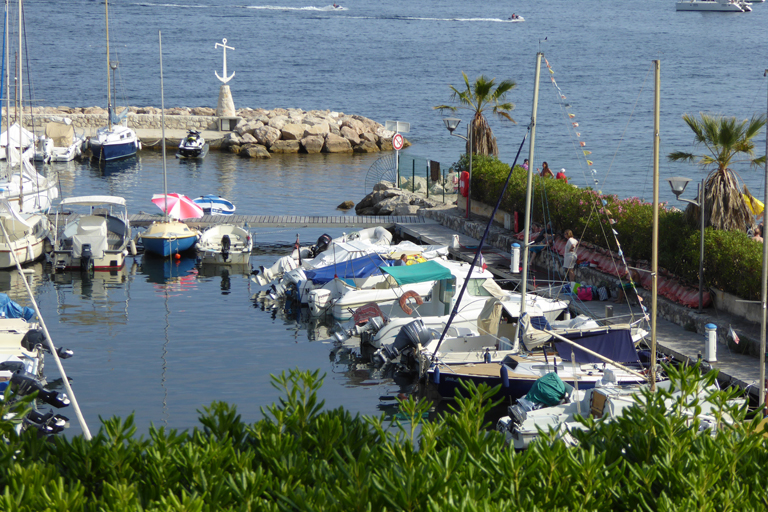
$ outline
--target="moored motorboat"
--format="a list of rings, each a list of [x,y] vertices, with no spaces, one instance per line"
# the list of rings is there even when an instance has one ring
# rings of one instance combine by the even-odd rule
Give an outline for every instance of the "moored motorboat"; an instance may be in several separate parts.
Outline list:
[[[46,124],[44,135],[40,136],[36,142],[35,156],[35,160],[47,162],[67,162],[72,160],[81,155],[82,146],[85,140],[85,136],[75,132],[71,119],[67,118],[54,117]]]
[[[201,207],[206,215],[232,215],[236,209],[235,205],[230,201],[219,196],[209,194],[204,196],[198,197],[193,200],[195,203]]]
[[[196,247],[203,264],[216,264],[243,265],[249,262],[253,244],[252,238],[249,231],[239,226],[227,224],[219,224],[206,229],[201,235]]]
[[[7,201],[0,201],[0,261],[0,268],[8,268],[15,267],[17,261],[21,264],[32,262],[43,256],[46,242],[50,234],[50,223],[47,216],[39,214],[21,213],[14,211]]]
[[[718,12],[748,12],[752,10],[750,6],[745,1],[739,0],[679,0],[676,4],[676,11],[695,11]]]
[[[180,141],[176,158],[204,158],[208,152],[209,146],[205,141],[201,133],[197,130],[192,129],[188,131],[188,134]]]
[[[61,211],[57,213],[53,257],[54,265],[57,270],[110,270],[122,268],[129,252],[135,252],[131,245],[131,229],[124,198],[115,196],[80,196],[63,199],[60,204]],[[63,231],[59,234],[59,217],[72,212],[64,212],[64,207],[80,207],[87,210],[85,214],[74,214],[71,220],[64,225]]]

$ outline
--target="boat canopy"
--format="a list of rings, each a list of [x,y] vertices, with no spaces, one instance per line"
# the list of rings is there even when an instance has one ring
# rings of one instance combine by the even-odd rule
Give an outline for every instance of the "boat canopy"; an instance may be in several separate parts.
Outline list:
[[[413,265],[382,267],[381,270],[394,278],[398,285],[402,286],[404,285],[452,278],[453,276],[450,270],[444,266],[434,261],[429,261]]]
[[[606,329],[606,330],[565,333],[561,335],[576,343],[613,361],[621,363],[639,363],[637,351],[632,340],[631,331],[627,329]],[[565,361],[570,361],[572,350],[577,363],[590,363],[603,364],[602,360],[564,342],[555,340],[555,346],[560,357]]]
[[[70,125],[62,122],[50,122],[45,125],[45,136],[53,140],[54,144],[54,147],[68,147],[72,145],[74,140],[74,127],[72,126],[70,120]]]
[[[362,257],[352,259],[341,262],[335,265],[331,265],[313,270],[309,270],[305,272],[307,278],[317,285],[321,285],[331,281],[337,277],[342,279],[357,278],[363,278],[375,275],[381,275],[382,271],[380,267],[390,266],[391,262],[382,258],[379,254],[369,254]]]
[[[536,380],[531,389],[525,397],[525,399],[538,404],[542,404],[547,407],[551,407],[560,404],[564,396],[572,393],[573,387],[561,380],[557,373],[551,372]]]
[[[27,307],[23,307],[11,299],[5,293],[0,293],[0,315],[5,318],[22,318],[27,321],[31,320],[35,315],[34,309]]]
[[[106,205],[125,206],[126,202],[124,198],[116,196],[95,195],[91,196],[80,196],[65,198],[61,200],[61,205],[78,205],[93,206]]]

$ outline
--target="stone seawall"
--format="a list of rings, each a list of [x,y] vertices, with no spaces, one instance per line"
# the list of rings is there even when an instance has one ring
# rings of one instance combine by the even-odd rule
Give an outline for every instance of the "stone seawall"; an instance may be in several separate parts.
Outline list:
[[[216,138],[206,137],[212,143],[211,147],[225,149],[233,153],[255,158],[269,158],[271,153],[304,153],[375,152],[392,150],[392,139],[394,132],[386,130],[380,123],[364,117],[326,110],[276,109],[270,110],[245,108],[238,110],[234,118],[221,118],[216,116],[214,109],[205,107],[191,108],[177,108],[165,109],[165,129],[184,132],[190,129],[220,133],[221,137]],[[99,107],[80,108],[58,107],[38,107],[24,114],[23,126],[41,133],[45,124],[55,118],[65,117],[71,119],[74,127],[90,135],[107,123],[107,111]],[[136,130],[162,130],[161,110],[153,107],[130,107],[126,119],[128,126]],[[406,148],[411,143],[405,141]]]

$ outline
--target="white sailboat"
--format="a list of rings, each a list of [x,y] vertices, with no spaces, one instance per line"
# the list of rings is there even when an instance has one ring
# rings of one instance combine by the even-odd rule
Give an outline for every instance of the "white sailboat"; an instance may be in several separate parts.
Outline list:
[[[46,215],[31,213],[21,213],[14,211],[7,201],[0,201],[0,223],[2,227],[0,231],[0,268],[4,269],[14,267],[16,259],[21,264],[32,262],[43,256],[46,244],[50,234],[50,223]],[[11,253],[16,253],[14,258]]]
[[[13,210],[21,212],[47,212],[59,194],[54,181],[48,179],[37,172],[31,162],[34,155],[34,135],[23,129],[23,71],[21,54],[23,31],[23,13],[21,0],[19,0],[18,9],[19,31],[19,54],[17,74],[18,84],[18,92],[16,103],[17,122],[7,128],[0,141],[5,141],[5,156],[8,163],[4,176],[0,177],[0,200],[7,200]],[[6,16],[5,34],[6,60],[9,63],[8,17]],[[10,71],[6,70],[5,82],[6,84],[5,97],[10,99]],[[9,105],[6,101],[6,113],[10,116]],[[5,123],[10,124],[8,117]]]
[[[118,115],[113,115],[112,95],[110,73],[117,69],[118,63],[110,60],[109,39],[108,0],[105,0],[106,20],[107,62],[108,114],[107,125],[99,129],[95,138],[89,139],[89,145],[95,159],[101,162],[108,162],[134,156],[141,146],[135,131],[127,126],[127,108]]]

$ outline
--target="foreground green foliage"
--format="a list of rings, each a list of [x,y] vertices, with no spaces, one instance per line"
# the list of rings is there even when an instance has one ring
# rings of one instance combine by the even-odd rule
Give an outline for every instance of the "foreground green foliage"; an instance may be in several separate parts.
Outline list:
[[[616,229],[625,256],[637,260],[651,260],[652,205],[635,198],[620,199],[614,195],[601,194],[595,190],[576,188],[558,180],[534,176],[533,219],[541,223],[550,219],[556,230],[570,229],[583,241],[617,251],[611,228]],[[705,283],[748,300],[759,300],[762,253],[762,245],[751,240],[744,231],[723,231],[707,228],[705,232],[705,246],[704,273]],[[700,226],[687,224],[684,212],[659,207],[659,266],[697,287],[698,280]],[[473,198],[494,206],[509,171],[509,165],[495,158],[476,155],[473,160],[473,180],[471,188]],[[506,193],[500,208],[508,212],[525,211],[526,173],[519,165],[514,170]],[[461,171],[468,166],[466,156],[455,165]],[[609,225],[608,218],[614,219],[615,224]]]
[[[607,425],[591,422],[592,430],[579,435],[582,446],[570,449],[560,442],[540,443],[518,455],[504,446],[502,434],[485,428],[483,417],[489,410],[494,389],[470,389],[467,398],[457,398],[454,412],[433,421],[421,419],[429,405],[411,399],[401,402],[401,411],[408,420],[391,427],[383,418],[356,417],[341,409],[324,411],[315,394],[322,382],[317,373],[293,371],[274,378],[274,385],[283,390],[284,398],[266,409],[264,419],[252,425],[244,424],[233,406],[217,402],[206,409],[200,420],[203,427],[187,432],[152,428],[148,438],[136,437],[132,418],[106,420],[95,439],[57,437],[47,442],[28,434],[18,437],[6,429],[7,443],[0,444],[0,457],[4,470],[0,476],[0,511],[185,511],[320,510],[326,511],[387,510],[425,511],[554,510],[757,510],[768,508],[766,496],[768,454],[763,437],[752,433],[757,422],[740,422],[713,437],[697,433],[697,425],[668,415],[660,395],[645,395],[645,408]],[[695,387],[697,369],[686,369],[676,374],[679,381]],[[720,392],[710,399],[723,405],[731,395]],[[730,413],[742,419],[745,411],[733,409]]]

